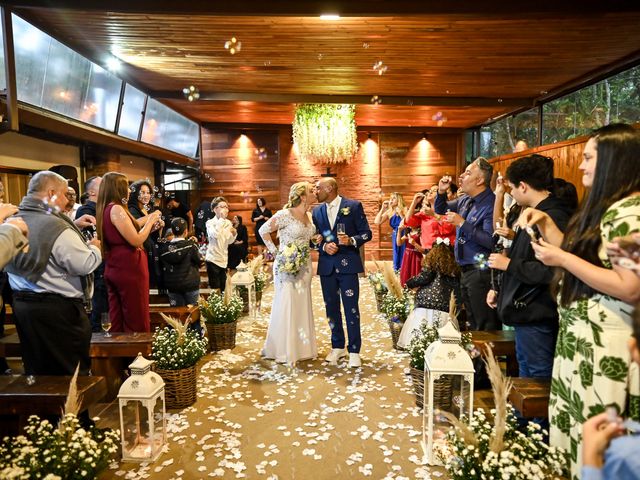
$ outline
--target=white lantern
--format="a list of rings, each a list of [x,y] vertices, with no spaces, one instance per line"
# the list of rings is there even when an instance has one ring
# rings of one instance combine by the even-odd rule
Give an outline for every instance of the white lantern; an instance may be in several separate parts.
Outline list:
[[[256,302],[255,279],[252,273],[248,270],[248,266],[242,260],[237,267],[236,272],[231,278],[231,283],[235,290],[235,293],[242,298],[241,292],[242,288],[247,288],[247,296],[249,307],[249,315],[256,316]]]
[[[444,449],[446,433],[453,427],[441,412],[447,412],[459,419],[464,415],[470,421],[473,410],[473,391],[474,369],[472,361],[468,353],[461,345],[461,334],[449,320],[445,325],[438,330],[439,339],[431,344],[425,351],[425,372],[423,422],[423,440],[425,451],[426,462],[431,465],[442,465],[437,453],[446,454]]]
[[[118,393],[122,450],[122,457],[124,461],[153,461],[158,458],[166,441],[165,414],[164,382],[159,375],[151,371],[151,367],[154,362],[146,359],[139,353],[133,363],[129,365],[131,376],[124,381]]]

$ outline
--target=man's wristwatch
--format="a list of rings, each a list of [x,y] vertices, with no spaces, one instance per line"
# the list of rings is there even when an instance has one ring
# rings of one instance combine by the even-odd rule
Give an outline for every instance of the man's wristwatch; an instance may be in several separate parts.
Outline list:
[[[357,247],[357,243],[355,238],[354,237],[350,237],[349,242],[350,240],[350,244],[354,247]]]

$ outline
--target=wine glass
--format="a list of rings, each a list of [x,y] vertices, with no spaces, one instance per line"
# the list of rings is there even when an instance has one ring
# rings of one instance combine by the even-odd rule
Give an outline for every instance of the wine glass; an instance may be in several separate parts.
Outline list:
[[[106,333],[103,335],[107,338],[112,336],[109,332],[109,331],[111,327],[111,321],[108,313],[102,313],[101,316],[101,324],[102,330]]]
[[[337,231],[338,235],[344,235],[345,233],[345,224],[343,223],[338,223],[337,226]]]

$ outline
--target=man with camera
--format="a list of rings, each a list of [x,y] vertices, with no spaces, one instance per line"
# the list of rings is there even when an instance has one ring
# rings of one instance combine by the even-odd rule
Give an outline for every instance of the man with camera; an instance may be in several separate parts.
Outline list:
[[[27,253],[18,253],[6,267],[14,294],[14,309],[17,329],[20,339],[25,373],[29,375],[72,375],[80,363],[80,375],[88,375],[90,368],[89,350],[91,338],[91,329],[85,308],[89,305],[92,292],[92,273],[102,262],[99,239],[94,238],[88,243],[73,222],[61,212],[66,204],[67,180],[52,171],[42,171],[35,174],[29,183],[27,194],[21,201],[17,215],[27,224],[30,236],[30,247]]]
[[[531,243],[539,233],[518,228],[508,253],[493,253],[489,258],[489,267],[503,272],[501,291],[490,290],[487,296],[487,305],[497,310],[499,318],[503,323],[514,327],[516,335],[516,353],[519,365],[519,377],[551,379],[556,340],[558,331],[558,315],[556,303],[548,288],[553,276],[553,269],[536,259]],[[506,170],[506,183],[511,189],[511,194],[517,203],[524,208],[531,207],[543,211],[549,215],[560,230],[564,231],[573,212],[571,207],[566,203],[552,194],[553,184],[553,159],[539,155],[533,155],[515,160]]]

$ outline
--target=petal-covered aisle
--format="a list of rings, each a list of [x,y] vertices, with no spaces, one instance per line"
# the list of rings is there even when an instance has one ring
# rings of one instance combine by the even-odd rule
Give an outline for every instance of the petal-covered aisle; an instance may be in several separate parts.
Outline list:
[[[318,346],[320,358],[291,368],[261,359],[259,353],[266,334],[269,307],[273,293],[272,287],[264,293],[261,319],[243,317],[239,322],[236,349],[206,355],[201,365],[197,403],[179,412],[170,411],[168,425],[168,447],[154,464],[122,464],[107,471],[102,478],[119,478],[188,479],[218,477],[224,478],[307,479],[357,478],[361,477],[407,479],[444,477],[441,469],[427,469],[421,466],[421,411],[415,407],[410,378],[405,372],[408,367],[408,356],[391,349],[391,337],[385,322],[378,317],[373,292],[366,279],[360,279],[363,347],[362,351],[363,369],[348,369],[344,359],[337,368],[321,361],[330,349],[329,333],[318,277],[314,277],[312,287]],[[113,405],[109,417],[115,417]]]

